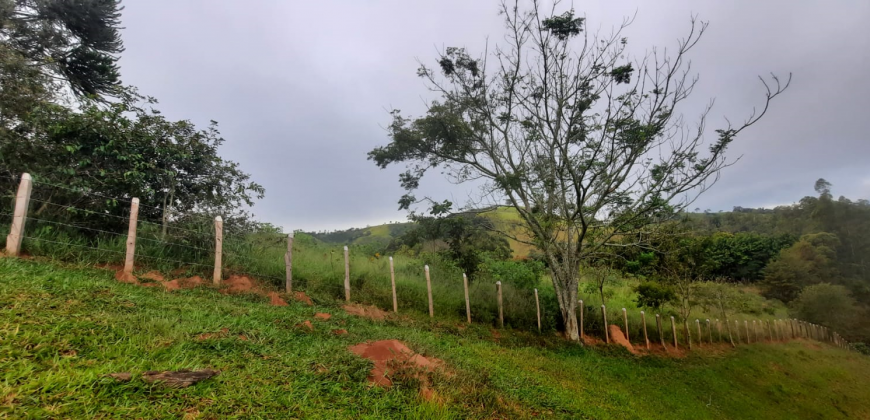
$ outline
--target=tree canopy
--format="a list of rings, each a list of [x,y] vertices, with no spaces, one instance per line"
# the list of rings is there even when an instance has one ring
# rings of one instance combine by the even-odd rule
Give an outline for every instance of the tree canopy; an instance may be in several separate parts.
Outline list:
[[[724,153],[736,136],[764,116],[771,102],[790,84],[773,76],[773,86],[762,80],[765,89],[763,106],[739,124],[724,123],[711,143],[704,143],[709,107],[700,110],[701,117],[693,125],[681,116],[682,105],[698,81],[689,68],[688,57],[708,26],[692,18],[686,38],[680,41],[671,56],[656,47],[644,56],[627,58],[626,20],[612,34],[589,34],[585,18],[576,16],[572,9],[557,14],[558,2],[548,11],[537,1],[532,1],[528,10],[521,10],[519,2],[500,4],[506,27],[505,41],[479,57],[462,48],[448,47],[436,58],[437,68],[421,64],[418,74],[440,98],[431,102],[425,115],[414,119],[394,110],[389,128],[390,143],[372,150],[368,156],[381,168],[404,162],[408,169],[400,177],[400,184],[409,192],[400,199],[400,208],[408,208],[418,201],[413,192],[428,169],[439,168],[455,181],[484,180],[487,197],[498,202],[506,201],[518,211],[528,242],[540,249],[548,262],[569,338],[578,341],[575,309],[581,263],[606,253],[609,246],[644,246],[646,235],[630,245],[616,241],[668,220],[710,186],[729,163]]]

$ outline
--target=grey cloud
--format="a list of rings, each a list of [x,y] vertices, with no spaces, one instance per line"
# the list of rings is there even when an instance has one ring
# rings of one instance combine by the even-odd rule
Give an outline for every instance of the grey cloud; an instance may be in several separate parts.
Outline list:
[[[494,1],[296,1],[127,0],[123,18],[126,48],[121,63],[125,82],[139,87],[143,93],[156,96],[168,117],[190,119],[202,125],[217,119],[227,141],[221,153],[238,162],[267,188],[267,196],[253,209],[260,218],[288,228],[314,229],[348,227],[405,219],[395,204],[402,191],[395,180],[399,169],[379,170],[365,158],[368,150],[388,141],[382,126],[390,121],[386,109],[399,108],[412,115],[421,113],[427,92],[415,74],[418,58],[429,61],[442,46],[465,46],[475,52],[501,39],[502,27]],[[835,193],[857,198],[870,196],[869,140],[870,83],[865,76],[870,48],[870,3],[863,1],[816,2],[770,1],[697,2],[674,0],[653,2],[612,2],[575,6],[589,18],[590,25],[608,28],[637,11],[637,22],[626,33],[635,48],[670,45],[684,35],[692,12],[711,22],[710,30],[691,58],[702,79],[686,116],[696,115],[710,97],[717,97],[709,127],[721,125],[723,116],[742,119],[763,97],[757,74],[795,72],[794,86],[774,105],[767,118],[741,135],[732,147],[733,156],[743,158],[723,173],[722,180],[695,204],[702,208],[720,209],[788,203],[812,192],[812,181],[823,176],[834,184]],[[426,193],[462,200],[469,188],[432,178],[422,185]]]

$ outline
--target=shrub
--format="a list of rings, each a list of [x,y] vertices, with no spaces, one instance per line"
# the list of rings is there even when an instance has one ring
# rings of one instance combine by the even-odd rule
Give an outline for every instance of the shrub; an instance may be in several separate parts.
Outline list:
[[[508,284],[520,290],[530,290],[536,287],[545,269],[544,264],[539,261],[531,260],[516,261],[514,260],[499,260],[491,258],[485,258],[480,268],[482,274],[487,275],[495,281],[500,281],[504,284]]]
[[[797,317],[804,320],[831,328],[836,331],[848,332],[853,329],[860,317],[860,310],[857,306],[855,300],[850,294],[846,287],[827,283],[821,283],[804,288],[800,295],[790,304],[790,311]]]
[[[676,296],[673,290],[669,287],[653,281],[646,281],[637,285],[634,290],[637,294],[635,301],[638,307],[644,307],[656,309],[660,309],[663,304],[676,300]]]

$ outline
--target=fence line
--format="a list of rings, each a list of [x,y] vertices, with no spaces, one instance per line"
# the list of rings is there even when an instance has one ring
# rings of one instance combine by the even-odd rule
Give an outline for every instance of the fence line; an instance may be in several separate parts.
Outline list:
[[[244,256],[223,249],[224,239],[236,238],[236,234],[225,237],[221,215],[214,218],[214,249],[148,238],[137,238],[140,223],[169,228],[169,225],[138,219],[139,198],[122,199],[44,182],[34,182],[29,174],[22,174],[16,196],[6,196],[15,199],[14,213],[0,213],[1,216],[12,216],[12,224],[7,241],[7,252],[11,257],[20,254],[23,239],[68,247],[75,247],[125,256],[124,273],[132,275],[136,260],[145,259],[195,267],[213,268],[213,282],[218,286],[222,281],[225,255],[240,260],[250,260],[250,256]],[[127,252],[67,242],[57,241],[25,235],[25,227],[27,220],[40,224],[45,223],[117,237],[126,237]],[[78,193],[129,203],[130,208],[129,217],[93,211],[31,198],[33,184],[55,187]],[[826,327],[794,319],[767,320],[767,342],[784,341],[799,338],[805,338],[827,343],[851,350],[851,344],[838,333]],[[127,234],[28,216],[29,202],[36,202],[82,213],[87,216],[96,215],[111,217],[128,222]],[[137,251],[136,243],[139,239],[167,247],[182,247],[198,251],[214,252],[214,264],[210,265],[189,261],[147,255]],[[286,293],[292,292],[293,235],[264,232],[267,238],[273,234],[275,240],[287,238],[287,250],[284,256],[286,275],[284,279]],[[753,319],[751,330],[749,320],[743,318],[744,344],[759,343],[764,339],[764,320]],[[351,302],[350,267],[349,248],[344,246],[344,281],[345,301]],[[504,308],[502,285],[499,280],[496,284],[496,295],[499,327],[504,327]],[[433,294],[429,266],[425,265],[424,269],[430,318],[434,318]],[[740,320],[734,319],[736,344],[732,334],[729,320],[725,319],[725,324],[728,331],[728,340],[732,345],[741,344]],[[398,305],[393,258],[389,257],[389,264],[394,312],[398,312]],[[611,343],[606,305],[601,305],[603,337],[606,343]],[[467,276],[463,275],[467,322],[472,323],[471,309]],[[645,311],[640,311],[641,325],[639,331],[643,331],[643,344],[650,350]],[[584,302],[580,299],[579,330],[581,338],[586,338],[584,327],[586,312]],[[684,329],[684,343],[691,351],[693,342],[688,319],[683,319]],[[627,342],[631,343],[628,312],[626,308],[622,308],[624,336]],[[534,289],[535,310],[539,334],[541,331],[541,310],[538,290]],[[667,350],[660,314],[655,314],[659,343]],[[671,330],[673,349],[680,349],[675,317],[671,316]],[[700,319],[695,319],[697,334],[695,341],[699,350],[705,342]],[[711,320],[706,318],[708,344],[714,344]],[[726,342],[721,329],[721,322],[717,318],[716,325],[719,342]],[[172,226],[171,228],[204,236],[210,233]],[[282,279],[262,273],[239,273],[281,281]],[[162,210],[156,207],[141,205],[147,208]]]

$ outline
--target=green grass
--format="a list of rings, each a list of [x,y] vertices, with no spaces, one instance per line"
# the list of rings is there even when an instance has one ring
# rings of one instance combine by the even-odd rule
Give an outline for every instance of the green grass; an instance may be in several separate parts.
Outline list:
[[[455,322],[431,321],[414,313],[379,323],[344,315],[333,300],[322,298],[314,308],[293,303],[288,307],[272,307],[256,296],[226,297],[209,288],[171,293],[114,282],[111,272],[12,259],[0,259],[0,418],[439,418],[635,418],[639,419],[820,418],[870,418],[870,359],[854,353],[802,341],[785,344],[756,344],[722,352],[697,352],[682,360],[632,356],[618,347],[585,348],[563,342],[553,336],[507,330],[495,341],[487,324],[460,329]],[[370,363],[347,352],[347,346],[370,339],[401,339],[416,351],[445,360],[451,373],[432,378],[438,398],[433,402],[422,401],[413,380],[401,380],[390,390],[369,387],[365,380]],[[167,389],[142,382],[138,376],[142,371],[208,367],[220,369],[222,375],[185,389]],[[314,333],[294,327],[318,311],[333,313],[331,321],[315,323]],[[119,384],[102,375],[125,371],[134,372],[134,381]],[[200,341],[197,335],[229,329],[224,337]],[[335,328],[346,328],[350,334],[338,337],[329,332]]]

